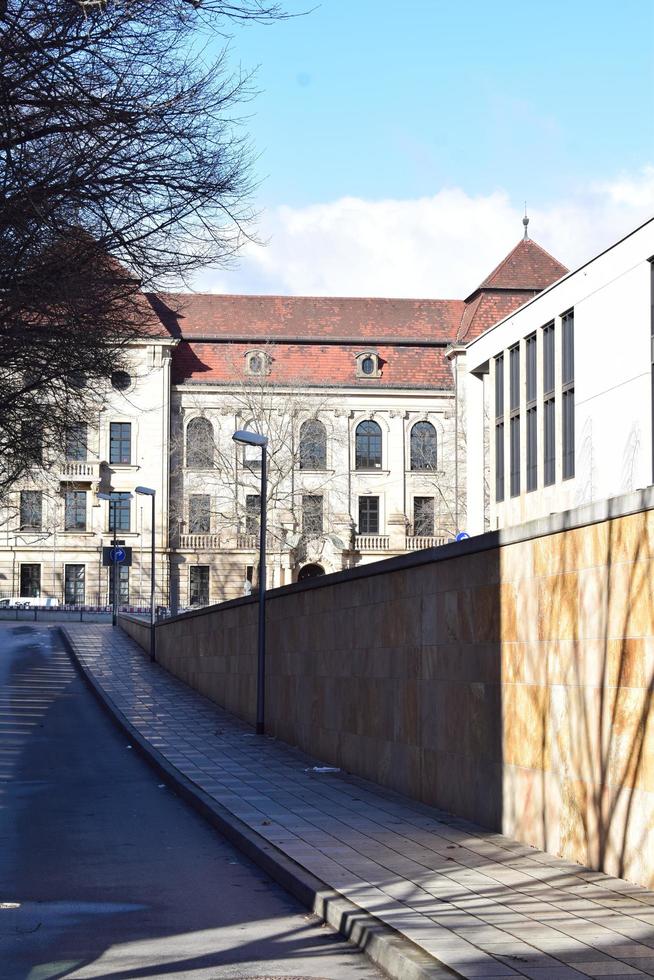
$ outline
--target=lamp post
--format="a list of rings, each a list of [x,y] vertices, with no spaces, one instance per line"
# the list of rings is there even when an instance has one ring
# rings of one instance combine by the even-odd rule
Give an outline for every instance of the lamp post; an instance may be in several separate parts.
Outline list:
[[[266,572],[265,562],[266,554],[266,506],[267,484],[267,452],[268,438],[257,433],[244,430],[238,430],[233,435],[233,440],[238,443],[261,448],[260,529],[259,558],[259,578],[258,639],[257,678],[256,735],[264,735],[265,699],[265,606]]]
[[[151,604],[150,617],[151,621],[150,642],[150,661],[154,662],[156,658],[155,637],[155,547],[155,505],[156,491],[151,488],[140,486],[135,487],[136,494],[149,496],[151,500],[151,581],[150,596]]]
[[[112,493],[97,492],[98,499],[107,500],[110,504],[114,502],[113,513],[113,518],[110,522],[112,535],[113,559],[112,620],[112,625],[116,627],[117,621],[117,612],[119,591],[118,588],[118,572],[117,549],[116,539],[117,523],[117,515],[116,496]],[[129,493],[127,498],[131,500],[133,495]],[[112,517],[112,510],[110,505],[109,512]]]

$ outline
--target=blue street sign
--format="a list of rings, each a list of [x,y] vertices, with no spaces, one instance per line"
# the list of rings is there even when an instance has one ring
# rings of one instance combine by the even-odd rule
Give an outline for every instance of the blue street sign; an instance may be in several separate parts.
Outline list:
[[[112,562],[123,562],[126,556],[126,553],[124,548],[117,547],[110,550],[110,555]]]
[[[457,542],[469,539],[470,535],[466,532],[462,531],[457,534],[455,539]]]

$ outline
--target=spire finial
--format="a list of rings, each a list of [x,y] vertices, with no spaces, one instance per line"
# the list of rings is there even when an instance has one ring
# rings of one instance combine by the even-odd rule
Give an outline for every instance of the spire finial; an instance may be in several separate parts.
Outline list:
[[[527,215],[527,205],[525,200],[525,213],[522,221],[524,228],[524,240],[528,240],[529,236],[528,235],[528,230],[529,218]]]

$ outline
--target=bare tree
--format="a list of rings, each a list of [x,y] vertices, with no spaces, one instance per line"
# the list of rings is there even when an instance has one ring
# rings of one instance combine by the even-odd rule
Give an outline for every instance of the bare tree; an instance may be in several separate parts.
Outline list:
[[[285,16],[276,5],[257,0],[105,0],[4,0],[0,12],[0,495],[39,460],[43,445],[57,446],[68,422],[102,394],[98,381],[112,375],[127,345],[157,326],[140,293],[186,277],[202,264],[230,262],[249,228],[250,150],[233,117],[239,105],[252,94],[250,77],[228,72],[225,52],[212,59],[208,39],[239,21],[270,21]]]

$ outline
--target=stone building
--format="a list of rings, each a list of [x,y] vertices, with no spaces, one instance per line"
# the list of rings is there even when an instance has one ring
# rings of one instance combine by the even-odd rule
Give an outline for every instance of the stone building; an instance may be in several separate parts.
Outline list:
[[[131,551],[132,564],[119,572],[122,605],[148,605],[150,586],[150,502],[134,493],[138,484],[156,490],[156,603],[184,608],[241,595],[257,578],[260,453],[232,443],[234,430],[252,428],[269,436],[268,587],[441,543],[466,526],[466,430],[462,356],[466,344],[568,271],[526,236],[479,287],[463,300],[432,300],[161,294],[147,297],[161,329],[131,349],[131,364],[113,377],[102,413],[74,427],[59,460],[50,460],[18,487],[0,519],[0,596],[54,596],[66,603],[106,604],[110,598],[112,568],[102,565],[102,550],[115,534]],[[113,493],[111,503],[98,498],[98,491]]]

